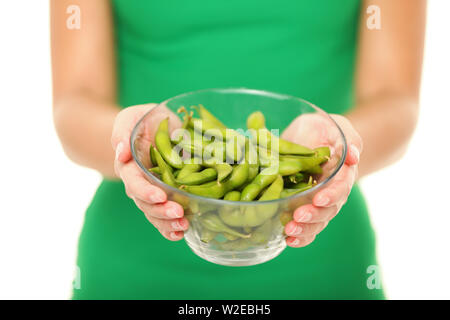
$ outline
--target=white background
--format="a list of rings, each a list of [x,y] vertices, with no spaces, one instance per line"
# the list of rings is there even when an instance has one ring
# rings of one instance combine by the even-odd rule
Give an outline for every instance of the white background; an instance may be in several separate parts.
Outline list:
[[[1,98],[2,112],[0,117],[1,143],[0,169],[0,299],[69,299],[75,260],[77,239],[85,210],[100,180],[97,173],[71,163],[63,153],[53,128],[51,106],[48,10],[47,1],[6,1],[0,8],[0,32],[1,36],[0,63]],[[366,193],[378,239],[378,251],[388,297],[392,299],[450,299],[450,264],[449,249],[450,203],[448,162],[450,158],[449,139],[449,96],[450,50],[448,36],[450,29],[450,1],[430,0],[421,104],[420,121],[407,155],[398,163],[361,181]]]

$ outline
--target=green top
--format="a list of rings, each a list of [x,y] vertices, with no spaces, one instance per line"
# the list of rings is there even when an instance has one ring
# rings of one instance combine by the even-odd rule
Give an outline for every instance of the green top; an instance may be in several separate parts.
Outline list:
[[[338,1],[334,0],[213,0],[173,0],[159,1],[137,0],[114,0],[113,4],[117,44],[119,104],[125,107],[150,102],[158,102],[184,92],[207,88],[230,87],[244,87],[274,91],[301,97],[333,113],[345,113],[353,104],[353,80],[359,7],[359,0]],[[183,241],[174,243],[164,239],[126,195],[122,183],[104,180],[87,211],[79,245],[78,265],[81,277],[81,289],[74,289],[74,299],[334,299],[372,299],[383,298],[382,290],[368,289],[367,282],[375,264],[375,241],[364,200],[358,187],[354,188],[348,201],[339,214],[310,246],[298,249],[288,248],[278,257],[264,264],[248,267],[226,267],[213,264],[196,257]],[[279,118],[287,115],[273,114]]]

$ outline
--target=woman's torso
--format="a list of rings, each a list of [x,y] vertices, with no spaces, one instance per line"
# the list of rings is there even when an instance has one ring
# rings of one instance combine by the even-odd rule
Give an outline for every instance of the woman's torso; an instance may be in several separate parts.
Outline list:
[[[183,92],[213,87],[246,87],[274,91],[301,97],[333,113],[345,113],[353,104],[353,78],[359,5],[359,0],[338,1],[268,0],[200,0],[192,1],[176,0],[158,1],[136,0],[113,0],[117,44],[118,74],[118,102],[123,107],[150,102],[158,102]],[[276,259],[258,266],[234,268],[215,265],[197,258],[183,242],[173,243],[165,240],[126,196],[120,182],[104,181],[97,192],[86,214],[85,224],[80,238],[78,264],[81,277],[81,288],[74,291],[74,298],[197,299],[258,299],[383,298],[383,291],[367,289],[367,268],[376,263],[374,238],[364,201],[359,189],[355,187],[347,203],[339,214],[309,247],[298,249],[288,248]],[[277,113],[272,116],[284,117]]]

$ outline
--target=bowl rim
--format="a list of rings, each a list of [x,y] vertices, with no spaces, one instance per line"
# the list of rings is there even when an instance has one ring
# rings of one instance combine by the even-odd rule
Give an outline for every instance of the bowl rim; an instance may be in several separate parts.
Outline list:
[[[174,193],[181,193],[187,197],[219,204],[242,205],[263,205],[273,203],[277,203],[303,197],[321,188],[330,182],[340,170],[344,164],[347,156],[347,141],[343,131],[337,123],[327,112],[308,101],[291,95],[268,91],[243,87],[231,87],[227,88],[210,88],[191,91],[180,94],[167,99],[159,103],[145,113],[137,122],[134,127],[130,136],[130,144],[133,161],[137,164],[147,177],[154,181],[163,185]],[[308,190],[292,195],[288,197],[271,200],[261,201],[247,201],[245,202],[211,198],[196,195],[171,186],[165,183],[149,172],[137,157],[134,143],[140,126],[148,114],[160,106],[165,105],[171,101],[186,96],[204,92],[235,93],[250,94],[277,98],[285,100],[292,99],[305,103],[317,111],[321,112],[333,122],[337,128],[343,141],[343,155],[332,173],[321,182]]]

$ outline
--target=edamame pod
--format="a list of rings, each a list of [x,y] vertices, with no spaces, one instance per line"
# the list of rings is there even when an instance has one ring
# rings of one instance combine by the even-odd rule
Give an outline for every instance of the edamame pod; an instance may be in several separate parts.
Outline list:
[[[238,191],[230,191],[224,196],[224,200],[233,201],[239,201],[240,199],[240,192]]]
[[[265,118],[263,114],[259,111],[257,111],[250,114],[247,119],[247,128],[250,129],[257,130],[265,128]]]
[[[324,161],[324,157],[304,157],[294,160],[281,160],[279,163],[279,172],[282,176],[291,175],[296,173],[300,171],[306,171],[321,164]]]
[[[164,159],[168,163],[173,167],[178,169],[182,169],[182,162],[181,158],[178,154],[172,147],[170,138],[168,125],[169,121],[169,118],[165,118],[165,119],[161,121],[157,130],[155,138],[156,146],[158,151]]]
[[[305,173],[307,173],[313,175],[319,175],[323,173],[323,170],[321,166],[320,165],[316,165],[318,166],[315,166],[306,170],[305,169]]]
[[[185,164],[181,170],[180,171],[177,178],[180,179],[182,179],[187,176],[193,173],[200,171],[202,167],[200,164],[195,163],[194,164],[192,160],[191,162]]]
[[[170,167],[164,160],[159,151],[155,149],[155,156],[157,164],[161,171],[161,178],[163,182],[173,187],[177,187],[178,186],[173,175],[172,171]]]
[[[283,226],[284,226],[293,219],[293,214],[294,213],[285,211],[281,213],[279,218],[282,225]]]
[[[217,235],[217,232],[212,231],[206,228],[202,228],[200,236],[200,240],[205,243],[207,243],[214,239]]]
[[[233,168],[230,164],[224,163],[220,163],[213,166],[213,167],[217,172],[217,181],[220,182],[222,181],[230,175],[233,169]]]
[[[240,238],[236,236],[225,232],[224,231],[223,235],[227,240],[232,241],[237,239]]]
[[[156,158],[155,155],[155,151],[156,149],[151,145],[149,150],[150,158],[151,162],[153,166],[157,166]]]
[[[314,152],[315,150],[317,156],[322,157],[324,157],[328,159],[330,158],[330,148],[326,146],[322,147],[319,147],[314,149]]]
[[[205,197],[210,198],[218,199],[222,198],[227,191],[225,183],[219,184],[215,181],[211,182],[213,183],[201,184],[203,185],[184,186],[181,188],[185,190],[185,191],[196,195]]]
[[[255,146],[247,139],[245,143],[245,160],[249,165],[249,172],[247,180],[248,184],[249,183],[258,175],[259,169],[259,163],[258,159],[257,150]]]
[[[148,171],[152,173],[159,174],[160,176],[161,172],[161,169],[158,167],[151,167],[153,168],[149,168]]]
[[[278,199],[280,198],[281,190],[282,192],[284,183],[281,175],[278,175],[271,185],[265,190],[258,201],[266,201]]]
[[[221,219],[228,225],[234,227],[252,227],[259,226],[276,213],[279,205],[275,203],[269,203],[261,206],[246,206],[242,207],[242,211],[238,209],[232,210],[220,210],[219,213]],[[263,193],[263,194],[258,201],[264,201],[278,199],[283,188],[283,179],[280,175],[276,176],[274,181]]]
[[[254,244],[259,245],[267,243],[271,236],[273,227],[272,225],[272,221],[273,220],[269,219],[268,220],[258,227],[256,229],[251,235],[250,239],[248,240]]]
[[[265,116],[260,112],[258,111],[253,113],[248,117],[247,122],[247,127],[255,131],[253,134],[255,139],[259,145],[261,145],[267,149],[271,149],[272,145],[278,145],[278,153],[283,154],[313,155],[315,152],[307,147],[285,140],[274,135],[267,129],[265,127]]]
[[[251,236],[248,234],[244,234],[237,231],[229,227],[222,222],[218,216],[212,213],[206,213],[199,217],[199,220],[202,225],[203,226],[208,229],[215,232],[223,232],[242,238],[248,238]]]
[[[215,169],[211,168],[207,168],[199,172],[194,172],[188,175],[181,178],[179,176],[176,180],[177,183],[181,185],[196,185],[208,182],[216,179],[217,175],[217,173]]]
[[[233,241],[229,241],[222,243],[221,243],[218,245],[220,249],[227,251],[242,251],[247,249],[252,246],[252,243],[246,239],[240,239]]]
[[[299,172],[288,176],[288,181],[295,184],[301,182],[305,181],[307,180],[309,176],[307,174]]]
[[[256,177],[251,183],[244,188],[241,194],[241,201],[251,201],[257,197],[262,190],[274,181],[277,177],[277,173],[272,173],[272,168],[265,169],[259,174]]]
[[[289,189],[283,189],[281,193],[281,198],[285,198],[299,193],[303,192],[312,188],[314,186],[311,184],[306,184],[302,187]]]
[[[222,128],[226,129],[226,126],[219,120],[201,104],[199,104],[197,108],[197,106],[192,106],[197,110],[199,114],[201,119],[205,120],[213,124],[218,128]]]

